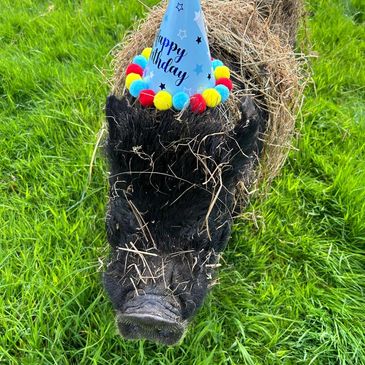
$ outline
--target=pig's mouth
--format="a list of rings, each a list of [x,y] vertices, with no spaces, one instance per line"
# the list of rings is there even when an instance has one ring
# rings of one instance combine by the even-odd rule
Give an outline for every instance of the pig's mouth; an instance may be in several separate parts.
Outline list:
[[[186,328],[186,322],[181,319],[180,311],[177,303],[172,303],[164,296],[153,294],[144,294],[136,296],[125,303],[123,310],[117,312],[117,321],[120,334],[127,339],[146,339],[168,345],[176,344],[182,337]]]

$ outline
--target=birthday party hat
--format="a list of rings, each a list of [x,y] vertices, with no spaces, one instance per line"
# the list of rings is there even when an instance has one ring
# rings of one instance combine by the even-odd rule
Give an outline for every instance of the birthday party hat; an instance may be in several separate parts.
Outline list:
[[[173,107],[179,111],[190,106],[194,112],[203,112],[207,107],[214,107],[227,100],[232,86],[229,69],[220,61],[211,58],[204,16],[199,0],[170,0],[159,31],[155,39],[153,47],[145,49],[142,54],[135,57],[132,64],[127,69],[126,85],[132,95],[138,98],[143,106],[154,106],[160,110],[166,110]]]

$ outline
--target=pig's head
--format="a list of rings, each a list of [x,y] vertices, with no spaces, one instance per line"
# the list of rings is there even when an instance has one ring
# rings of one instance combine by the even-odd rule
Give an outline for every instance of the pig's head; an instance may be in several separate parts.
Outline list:
[[[135,105],[127,98],[118,99],[110,95],[106,109],[109,132],[107,151],[110,167],[110,197],[107,218],[107,232],[112,251],[104,278],[104,285],[116,311],[117,323],[121,335],[129,339],[145,338],[169,345],[176,343],[182,336],[189,321],[201,305],[214,278],[214,269],[217,264],[219,254],[225,246],[230,235],[236,184],[251,172],[260,150],[259,134],[264,125],[264,118],[251,99],[247,98],[241,103],[242,119],[234,126],[228,127],[227,116],[217,109],[208,111],[202,115],[194,115],[187,112],[179,117],[171,111],[160,112]]]

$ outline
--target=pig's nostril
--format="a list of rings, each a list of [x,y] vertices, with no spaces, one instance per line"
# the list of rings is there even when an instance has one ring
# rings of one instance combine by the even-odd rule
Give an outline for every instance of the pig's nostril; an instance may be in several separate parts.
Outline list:
[[[131,338],[131,336],[133,336],[139,333],[140,331],[140,329],[138,325],[134,323],[130,323],[128,320],[128,322],[118,323],[118,325],[121,335],[127,338]]]
[[[170,330],[163,329],[159,329],[157,330],[159,338],[164,338],[168,339],[173,337],[174,336],[174,332]]]

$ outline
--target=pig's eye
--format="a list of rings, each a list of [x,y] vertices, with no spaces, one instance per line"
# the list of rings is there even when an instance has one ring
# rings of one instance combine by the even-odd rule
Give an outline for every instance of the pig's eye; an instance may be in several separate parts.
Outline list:
[[[170,289],[174,294],[178,294],[188,290],[189,285],[191,281],[191,275],[189,275],[190,270],[188,266],[185,269],[186,272],[184,273],[177,270],[172,273],[172,276],[170,284]]]

